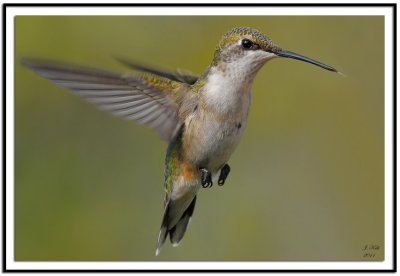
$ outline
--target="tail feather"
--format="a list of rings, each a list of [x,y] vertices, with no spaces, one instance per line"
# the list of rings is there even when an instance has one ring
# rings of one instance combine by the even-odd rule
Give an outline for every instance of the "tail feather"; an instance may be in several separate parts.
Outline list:
[[[176,225],[169,231],[170,239],[171,242],[174,247],[178,246],[183,237],[185,233],[193,213],[195,205],[196,199],[196,195],[194,198],[187,209],[186,209],[184,213]]]
[[[169,217],[168,214],[170,207],[169,209],[170,204],[170,200],[168,200],[165,205],[165,208],[162,222],[157,242],[156,251],[156,256],[158,256],[161,250],[161,248],[165,241],[169,231],[168,230],[169,221],[168,218]]]
[[[166,217],[164,214],[164,217],[161,228],[159,233],[156,250],[156,256],[158,256],[161,250],[161,248],[165,241],[168,234],[167,223],[164,223]]]
[[[166,205],[160,230],[157,242],[156,252],[156,256],[158,256],[161,250],[161,248],[164,243],[166,239],[168,234],[170,235],[170,240],[173,246],[178,246],[184,235],[194,210],[196,199],[196,195],[190,203],[178,220],[174,218],[171,212],[175,209],[172,203],[177,203],[169,200]],[[171,225],[171,222],[176,223]]]

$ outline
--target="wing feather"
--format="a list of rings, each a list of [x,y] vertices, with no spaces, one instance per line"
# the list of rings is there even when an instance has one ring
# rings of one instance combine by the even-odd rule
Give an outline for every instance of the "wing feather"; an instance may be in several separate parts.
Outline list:
[[[157,131],[161,138],[169,142],[174,136],[182,123],[178,115],[178,107],[179,98],[184,96],[183,88],[184,84],[170,79],[156,78],[150,76],[142,77],[131,75],[124,75],[103,70],[46,61],[37,59],[25,58],[20,62],[25,66],[31,69],[39,75],[52,81],[60,86],[71,90],[91,103],[99,107],[100,109],[108,111],[115,115],[147,125]]]

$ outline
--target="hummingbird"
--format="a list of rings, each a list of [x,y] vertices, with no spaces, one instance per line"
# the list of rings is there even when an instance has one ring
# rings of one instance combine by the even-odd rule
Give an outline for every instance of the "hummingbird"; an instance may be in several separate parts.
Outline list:
[[[168,236],[173,246],[178,246],[183,238],[194,211],[197,193],[201,187],[211,187],[214,181],[223,186],[230,172],[229,159],[240,141],[246,127],[251,101],[251,88],[256,75],[267,61],[280,57],[295,59],[315,65],[332,72],[341,73],[332,67],[315,60],[279,47],[267,36],[254,28],[246,27],[236,27],[223,35],[216,47],[210,66],[199,76],[186,71],[172,71],[146,66],[126,59],[116,58],[125,65],[141,73],[125,74],[87,67],[32,58],[22,58],[21,63],[43,77],[62,87],[71,90],[89,102],[113,114],[153,128],[168,145],[166,153],[164,187],[165,192],[163,216],[156,245],[156,255],[159,255],[161,248]]]

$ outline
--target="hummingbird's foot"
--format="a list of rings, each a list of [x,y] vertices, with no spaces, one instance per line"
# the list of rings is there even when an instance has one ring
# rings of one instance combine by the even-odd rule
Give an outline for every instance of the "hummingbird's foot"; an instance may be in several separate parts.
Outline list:
[[[227,164],[225,164],[221,169],[220,175],[218,181],[218,185],[220,186],[224,185],[226,179],[230,172],[230,166]]]
[[[211,174],[207,169],[203,168],[200,169],[201,179],[201,183],[203,188],[212,187],[213,182],[212,181]]]

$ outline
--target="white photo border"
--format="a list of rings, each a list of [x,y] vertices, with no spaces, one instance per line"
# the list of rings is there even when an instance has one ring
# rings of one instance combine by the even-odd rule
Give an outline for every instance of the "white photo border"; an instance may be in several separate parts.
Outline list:
[[[345,271],[350,272],[373,271],[396,271],[396,265],[396,186],[396,105],[396,66],[397,62],[396,35],[397,28],[396,9],[396,4],[280,4],[173,4],[174,9],[169,9],[167,4],[59,4],[26,5],[22,4],[3,4],[3,123],[3,175],[4,183],[2,191],[3,195],[3,272],[74,271],[88,272],[103,271],[117,272],[122,271],[134,271],[138,272],[153,271],[212,271],[216,272],[243,271],[256,271],[260,272],[275,271]],[[18,15],[177,15],[191,15],[195,16],[204,15],[324,15],[377,15],[384,16],[385,28],[385,171],[385,235],[384,252],[385,260],[381,262],[274,262],[186,262],[171,261],[167,262],[34,262],[15,261],[14,240],[15,227],[14,214],[14,141],[15,105],[14,107],[15,81],[15,22],[13,18]]]

